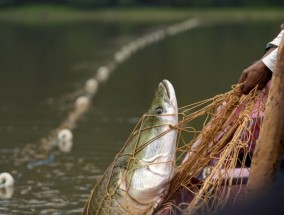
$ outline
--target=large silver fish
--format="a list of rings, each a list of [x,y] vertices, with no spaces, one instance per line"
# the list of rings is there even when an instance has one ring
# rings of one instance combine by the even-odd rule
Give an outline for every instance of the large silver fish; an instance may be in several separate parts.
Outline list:
[[[85,206],[83,213],[85,215],[128,215],[147,215],[152,214],[154,210],[161,202],[168,191],[169,183],[174,174],[175,168],[175,160],[177,131],[174,127],[178,122],[178,110],[176,97],[174,89],[169,81],[163,80],[159,85],[151,105],[148,111],[142,118],[136,129],[129,138],[125,145],[94,188]]]

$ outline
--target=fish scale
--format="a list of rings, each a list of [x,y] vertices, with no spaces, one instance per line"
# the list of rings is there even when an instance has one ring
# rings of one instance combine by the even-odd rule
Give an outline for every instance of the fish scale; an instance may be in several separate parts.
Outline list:
[[[94,188],[84,208],[83,215],[122,215],[126,214],[133,215],[147,215],[152,214],[154,210],[162,200],[163,196],[168,192],[169,183],[174,174],[175,168],[175,160],[177,132],[172,125],[178,124],[178,110],[175,92],[173,87],[169,81],[163,80],[159,85],[151,105],[147,113],[143,115],[142,119],[138,124],[135,131],[131,134],[123,148],[98,182]]]

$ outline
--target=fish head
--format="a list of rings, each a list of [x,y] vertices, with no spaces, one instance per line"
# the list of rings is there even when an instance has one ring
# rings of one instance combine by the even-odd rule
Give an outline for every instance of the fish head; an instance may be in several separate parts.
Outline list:
[[[174,158],[176,147],[176,141],[177,131],[174,127],[178,122],[178,110],[177,101],[174,88],[171,83],[167,80],[163,80],[159,84],[152,102],[150,107],[145,117],[143,124],[143,131],[140,135],[140,140],[137,144],[141,144],[141,147],[145,146],[141,152],[140,159],[147,163],[147,164],[151,164],[151,167],[159,167],[163,165],[156,165],[156,163],[163,162],[167,162],[173,160]]]
[[[178,122],[178,112],[177,101],[174,89],[171,83],[164,79],[159,85],[156,91],[154,98],[148,111],[144,116],[142,123],[142,128],[139,129],[137,134],[138,136],[133,143],[135,159],[131,160],[125,182],[125,190],[128,190],[128,193],[135,201],[148,206],[153,207],[152,202],[158,202],[161,197],[166,194],[168,185],[174,174],[175,170],[175,159],[177,134],[178,132],[175,126]]]
[[[164,81],[160,82],[154,98],[149,109],[147,113],[148,115],[161,116],[170,115],[174,115],[173,120],[177,122],[177,110],[178,112],[177,101],[175,91],[171,83],[167,80],[162,80]]]

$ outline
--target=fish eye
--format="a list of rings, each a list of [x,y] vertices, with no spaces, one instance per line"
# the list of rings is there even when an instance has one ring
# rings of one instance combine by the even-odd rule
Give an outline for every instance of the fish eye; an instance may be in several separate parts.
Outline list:
[[[162,114],[163,113],[163,109],[161,107],[157,107],[155,110],[155,113],[158,114]]]

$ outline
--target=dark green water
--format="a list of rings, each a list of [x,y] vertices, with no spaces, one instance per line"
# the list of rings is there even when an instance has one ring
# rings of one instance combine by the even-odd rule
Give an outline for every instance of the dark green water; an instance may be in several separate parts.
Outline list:
[[[112,60],[114,54],[121,46],[138,37],[159,27],[150,24],[104,23],[78,23],[50,26],[26,26],[0,23],[0,167],[0,172],[9,171],[17,178],[12,199],[0,199],[0,214],[77,214],[81,211],[85,201],[98,176],[102,174],[122,146],[134,127],[137,120],[147,109],[158,83],[164,79],[170,80],[175,87],[179,105],[183,106],[230,90],[231,85],[236,83],[243,69],[262,55],[265,44],[275,37],[279,30],[279,23],[245,23],[210,26],[203,26],[161,41],[138,52],[118,67],[109,79],[101,85],[89,111],[78,123],[74,133],[74,145],[71,152],[65,153],[55,149],[44,153],[38,150],[40,139],[46,137],[50,131],[56,128],[66,116],[75,99],[74,92],[84,85],[85,81],[94,75],[98,67]],[[27,165],[34,161],[47,159],[48,155],[56,156],[48,164],[28,169]]]

